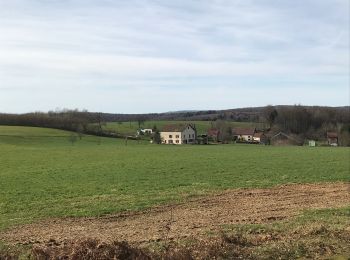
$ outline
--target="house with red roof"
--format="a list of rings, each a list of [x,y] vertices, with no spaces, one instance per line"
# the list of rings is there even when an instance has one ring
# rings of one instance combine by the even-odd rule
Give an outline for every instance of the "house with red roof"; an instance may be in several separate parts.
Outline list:
[[[267,136],[262,132],[255,132],[253,136],[253,142],[256,143],[262,144],[266,144],[268,143]]]
[[[254,128],[234,128],[232,132],[233,132],[233,136],[234,140],[235,140],[239,142],[245,142],[252,143],[253,141],[253,137],[256,132],[256,129]]]
[[[338,146],[338,134],[335,132],[327,132],[327,139],[328,145],[333,146]]]

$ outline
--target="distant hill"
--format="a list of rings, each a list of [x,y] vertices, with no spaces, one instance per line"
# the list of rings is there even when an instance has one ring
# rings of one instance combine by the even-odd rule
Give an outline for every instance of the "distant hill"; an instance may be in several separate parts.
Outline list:
[[[122,114],[102,113],[104,120],[108,122],[123,121],[152,120],[174,120],[197,121],[214,121],[218,119],[230,120],[234,121],[243,122],[257,122],[262,114],[265,107],[247,107],[245,108],[238,108],[222,110],[188,110],[168,112],[160,113],[138,114]],[[332,110],[336,112],[340,112],[349,111],[350,106],[338,107],[314,106],[301,106],[310,110],[318,109],[323,110]],[[284,105],[280,105],[276,106],[273,106],[277,109],[291,109],[296,106]]]

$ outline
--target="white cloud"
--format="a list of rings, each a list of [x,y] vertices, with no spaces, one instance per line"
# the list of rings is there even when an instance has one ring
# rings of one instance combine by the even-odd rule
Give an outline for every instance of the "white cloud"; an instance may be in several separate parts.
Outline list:
[[[161,92],[168,96],[179,88],[185,88],[189,97],[201,93],[201,99],[185,103],[187,97],[165,99],[161,95],[153,102],[155,111],[167,111],[179,107],[183,109],[204,108],[209,102],[201,102],[224,86],[224,90],[233,94],[248,88],[260,94],[260,105],[272,103],[297,103],[327,105],[347,105],[350,101],[343,96],[349,85],[349,4],[348,0],[326,1],[299,0],[291,1],[254,0],[238,1],[229,0],[201,1],[168,1],[144,0],[122,1],[98,0],[44,1],[34,0],[29,2],[22,0],[0,1],[0,111],[48,110],[57,107],[89,107],[89,101],[93,103],[90,109],[114,112],[138,111],[149,108],[145,93]],[[223,96],[211,101],[215,108],[256,105],[248,99],[235,103]],[[285,92],[289,89],[302,87],[309,95],[299,95],[295,92]],[[115,101],[107,105],[106,102],[96,103],[91,100],[109,99],[112,95]],[[134,88],[145,100],[125,88]],[[279,86],[281,96],[272,95]],[[130,107],[126,105],[134,100],[138,101]],[[36,100],[40,91],[40,100]],[[14,99],[18,102],[15,106]]]

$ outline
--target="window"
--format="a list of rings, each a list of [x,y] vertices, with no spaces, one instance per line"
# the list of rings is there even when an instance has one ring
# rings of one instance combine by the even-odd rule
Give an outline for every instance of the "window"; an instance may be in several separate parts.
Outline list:
[[[180,138],[180,136],[178,135],[176,135],[176,138]]]
[[[172,135],[169,135],[169,138],[172,138]]]
[[[194,138],[194,134],[192,134],[192,138]]]
[[[173,140],[169,140],[169,144],[173,144]]]
[[[179,140],[176,140],[176,143],[179,144]]]
[[[165,139],[164,141],[165,145],[167,142]]]

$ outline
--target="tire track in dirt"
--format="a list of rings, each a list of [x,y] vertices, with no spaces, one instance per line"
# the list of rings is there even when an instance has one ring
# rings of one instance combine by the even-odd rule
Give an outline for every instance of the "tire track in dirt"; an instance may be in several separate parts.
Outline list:
[[[75,240],[89,238],[93,238],[105,241],[124,240],[136,244],[142,244],[167,239],[176,239],[194,236],[206,236],[207,232],[218,232],[222,226],[226,224],[249,223],[265,223],[289,218],[296,215],[305,209],[337,208],[350,205],[350,183],[335,183],[303,184],[284,185],[266,189],[243,189],[231,190],[187,202],[179,205],[158,207],[139,212],[124,213],[97,218],[73,218],[51,219],[32,224],[25,225],[0,233],[0,239],[10,243],[45,243],[53,239],[59,243],[69,240]]]

